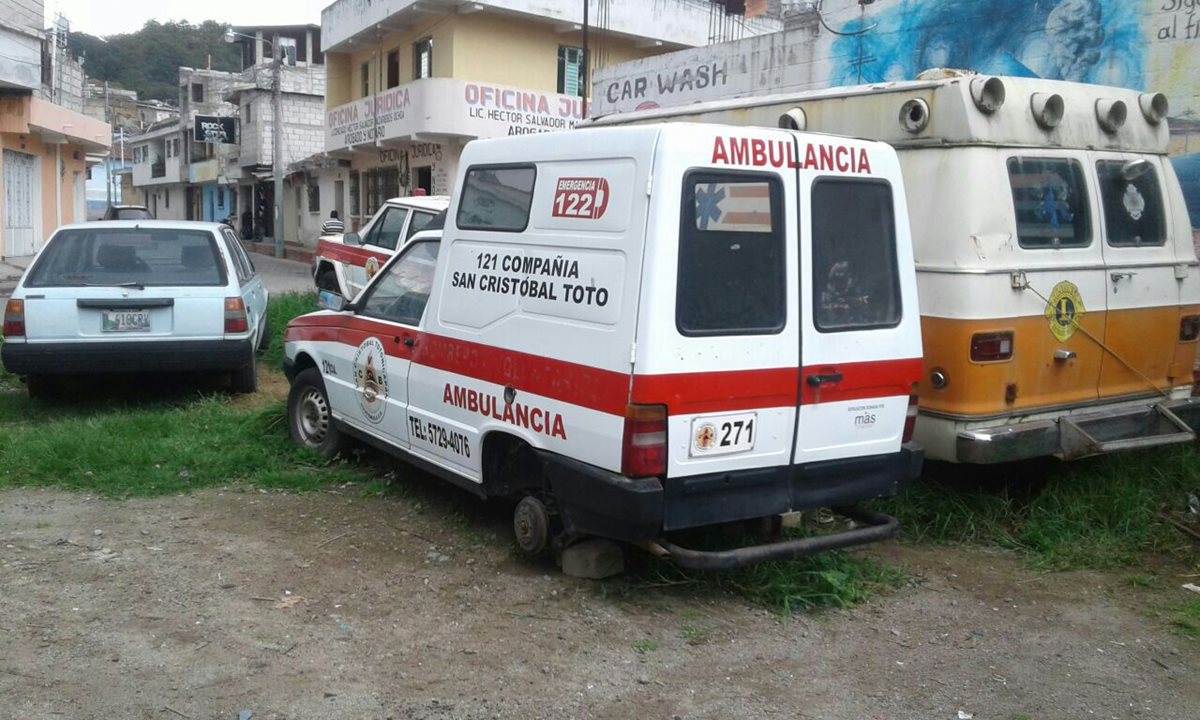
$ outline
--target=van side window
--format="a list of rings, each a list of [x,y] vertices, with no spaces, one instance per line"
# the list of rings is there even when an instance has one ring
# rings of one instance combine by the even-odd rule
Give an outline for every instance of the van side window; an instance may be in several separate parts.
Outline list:
[[[367,296],[361,301],[359,313],[364,316],[415,326],[419,325],[432,288],[440,243],[433,241],[422,241],[409,246],[398,259],[385,269],[383,277],[379,278],[369,287]]]
[[[786,316],[785,229],[781,183],[775,176],[749,173],[690,172],[684,177],[678,259],[676,322],[679,333],[688,336],[759,334],[777,333],[784,327]]]
[[[1111,246],[1125,247],[1146,246],[1160,246],[1166,243],[1166,223],[1161,188],[1156,170],[1147,160],[1134,164],[1120,160],[1101,160],[1096,163],[1104,214],[1107,242]]]
[[[895,223],[892,190],[888,183],[879,181],[821,178],[814,183],[811,194],[812,224],[814,316],[817,329],[824,333],[896,326],[901,321],[902,311],[897,262]]]
[[[1078,161],[1062,158],[1030,158],[1012,157],[1007,163],[1020,247],[1030,249],[1082,248],[1091,245],[1091,221],[1083,169]]]
[[[456,221],[458,228],[465,229],[510,232],[522,232],[528,224],[536,173],[533,166],[476,166],[468,169],[463,185]]]

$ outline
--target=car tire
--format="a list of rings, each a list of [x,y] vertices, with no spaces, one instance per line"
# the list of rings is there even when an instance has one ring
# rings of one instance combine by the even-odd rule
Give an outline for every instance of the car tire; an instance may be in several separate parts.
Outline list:
[[[266,353],[270,346],[271,337],[270,332],[270,322],[268,316],[264,316],[262,321],[263,325],[256,352],[260,356]]]
[[[320,371],[314,366],[299,373],[292,382],[288,398],[288,421],[289,433],[295,443],[313,450],[324,459],[332,458],[342,449],[345,439],[334,423],[331,406]]]
[[[29,397],[36,400],[49,400],[59,398],[62,385],[58,379],[50,376],[39,374],[26,376],[26,384]]]
[[[241,367],[233,371],[231,375],[231,389],[234,394],[253,394],[257,389],[257,368],[256,355],[251,353],[247,363]]]

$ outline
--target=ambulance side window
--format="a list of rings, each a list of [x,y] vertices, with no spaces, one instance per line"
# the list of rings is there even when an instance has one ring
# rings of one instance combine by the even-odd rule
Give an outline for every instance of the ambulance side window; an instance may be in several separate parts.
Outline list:
[[[770,174],[693,171],[686,174],[683,187],[677,275],[676,326],[684,336],[770,334],[782,331],[786,318],[785,230],[782,188],[778,178]]]
[[[373,226],[364,242],[368,244],[393,250],[397,247],[399,237],[409,212],[408,209],[391,207],[384,210],[383,214]]]
[[[814,316],[817,329],[822,332],[831,332],[893,327],[900,322],[902,315],[897,259],[894,210],[891,186],[884,181],[820,178],[813,185],[811,195],[812,219]]]
[[[469,168],[465,176],[456,218],[456,225],[462,229],[508,232],[522,232],[528,224],[536,175],[534,166],[474,166]]]
[[[1166,223],[1161,190],[1156,169],[1147,162],[1136,176],[1126,180],[1124,170],[1128,163],[1122,160],[1101,160],[1096,163],[1104,214],[1107,241],[1110,246],[1125,247],[1160,246],[1166,243]]]
[[[1008,159],[1007,165],[1012,193],[1019,245],[1027,249],[1083,248],[1091,244],[1091,220],[1083,170],[1079,161],[1063,158],[1030,158],[1014,157]]]
[[[359,315],[414,326],[419,325],[432,288],[440,243],[433,241],[420,241],[409,246],[400,257],[385,270],[383,277],[379,278],[368,288],[366,297],[359,303]]]

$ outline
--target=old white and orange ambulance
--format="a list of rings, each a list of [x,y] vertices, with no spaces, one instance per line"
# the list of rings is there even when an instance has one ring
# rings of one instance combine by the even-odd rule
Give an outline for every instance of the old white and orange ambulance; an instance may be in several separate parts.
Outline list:
[[[1200,273],[1183,195],[1168,158],[1167,98],[1116,88],[1032,79],[987,77],[954,71],[935,71],[916,81],[747,98],[632,113],[593,121],[599,126],[686,120],[818,130],[883,140],[897,148],[907,187],[922,315],[925,360],[916,439],[931,459],[987,464],[1050,455],[1066,458],[1194,440],[1200,420],[1200,404],[1189,398],[1200,327]]]
[[[352,299],[388,259],[416,233],[430,226],[449,205],[449,198],[445,196],[412,196],[388,200],[375,214],[360,233],[352,232],[320,237],[313,259],[313,278],[318,289],[330,290]]]
[[[513,522],[520,546],[531,552],[584,535],[654,543],[684,565],[715,567],[870,542],[894,533],[894,519],[851,508],[861,501],[891,494],[920,471],[921,453],[908,443],[921,364],[920,330],[905,197],[895,152],[885,144],[773,129],[674,124],[472,142],[465,150],[443,233],[418,233],[349,306],[294,319],[285,335],[290,427],[296,441],[331,454],[346,435],[373,443],[481,496],[520,497]],[[840,507],[861,524],[841,534],[712,553],[689,550],[662,540],[669,531],[826,506]]]

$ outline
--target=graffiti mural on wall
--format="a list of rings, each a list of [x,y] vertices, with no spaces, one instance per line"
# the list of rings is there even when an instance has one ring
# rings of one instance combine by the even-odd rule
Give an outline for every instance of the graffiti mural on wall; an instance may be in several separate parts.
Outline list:
[[[924,69],[938,67],[968,68],[990,74],[1041,77],[1123,86],[1141,86],[1143,75],[1141,37],[1138,8],[1127,0],[980,0],[968,3],[957,0],[905,0],[864,19],[851,21],[839,30],[853,34],[867,27],[873,28],[861,34],[842,36],[834,43],[833,85],[911,79]]]
[[[1200,0],[960,0],[903,0],[874,6],[878,9],[837,28],[843,34],[833,42],[830,85],[843,85],[912,79],[925,69],[941,67],[966,68],[989,74],[1050,78],[1165,92],[1171,100],[1174,133],[1189,135],[1193,147],[1200,143],[1196,120],[1200,110],[1200,73],[1194,71],[1200,52]],[[1174,160],[1188,201],[1194,227],[1200,227],[1200,155],[1185,152]]]

